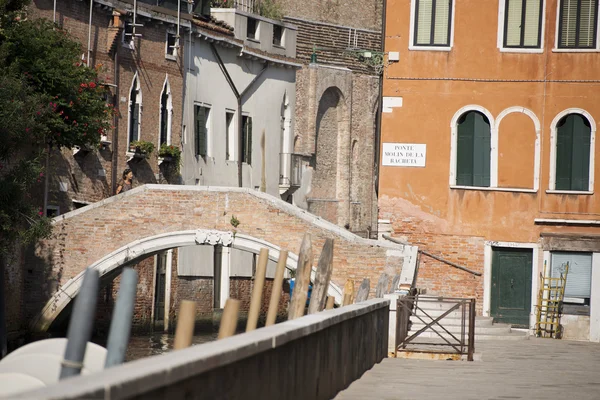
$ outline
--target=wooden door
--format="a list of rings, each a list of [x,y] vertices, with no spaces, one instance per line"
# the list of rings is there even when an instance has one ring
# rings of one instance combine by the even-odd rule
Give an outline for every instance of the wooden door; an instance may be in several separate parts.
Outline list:
[[[492,266],[491,305],[491,314],[495,322],[509,323],[516,327],[529,327],[529,318],[531,310],[532,268],[533,251],[529,249],[499,249],[493,249]]]

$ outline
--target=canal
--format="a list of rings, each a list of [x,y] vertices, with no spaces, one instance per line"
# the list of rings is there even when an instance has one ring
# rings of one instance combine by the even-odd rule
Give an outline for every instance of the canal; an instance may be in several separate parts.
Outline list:
[[[174,338],[174,334],[169,334],[161,332],[155,332],[144,335],[136,335],[131,337],[129,343],[126,355],[126,361],[132,361],[138,359],[157,355],[171,351],[173,348]],[[217,332],[200,332],[195,335],[192,342],[192,345],[200,344],[213,341],[217,339]]]

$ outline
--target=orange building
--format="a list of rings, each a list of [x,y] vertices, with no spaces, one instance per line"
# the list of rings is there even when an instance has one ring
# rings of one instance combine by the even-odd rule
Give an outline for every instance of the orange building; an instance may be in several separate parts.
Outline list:
[[[594,175],[600,176],[600,165],[596,161],[595,133],[600,116],[600,73],[599,0],[389,0],[386,9],[385,39],[386,65],[384,76],[379,188],[380,228],[431,252],[482,275],[473,274],[423,256],[418,270],[417,287],[427,288],[428,293],[455,297],[476,296],[480,313],[523,327],[533,327],[540,273],[546,265],[554,276],[569,263],[563,320],[565,337],[600,341],[600,199],[595,193]]]

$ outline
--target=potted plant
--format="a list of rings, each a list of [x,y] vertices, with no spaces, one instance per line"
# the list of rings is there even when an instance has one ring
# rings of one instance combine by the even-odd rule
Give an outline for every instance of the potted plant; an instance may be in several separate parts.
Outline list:
[[[134,153],[134,157],[143,158],[147,158],[154,150],[154,144],[150,142],[138,140],[139,141],[132,141],[129,146],[129,151]]]
[[[177,147],[172,145],[165,144],[160,145],[158,156],[163,159],[164,162],[178,162],[180,158],[181,154],[181,150]]]

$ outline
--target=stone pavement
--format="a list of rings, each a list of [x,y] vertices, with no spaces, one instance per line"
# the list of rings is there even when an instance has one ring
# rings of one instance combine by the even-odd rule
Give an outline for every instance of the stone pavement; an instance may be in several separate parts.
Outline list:
[[[397,399],[408,400],[417,399],[421,400],[434,399],[452,400],[513,399],[578,399],[600,399],[600,344],[594,343],[532,338],[530,340],[485,342],[477,343],[475,352],[481,354],[481,361],[468,362],[464,361],[436,361],[397,359],[384,359],[382,363],[376,365],[348,388],[337,396],[335,400]]]

